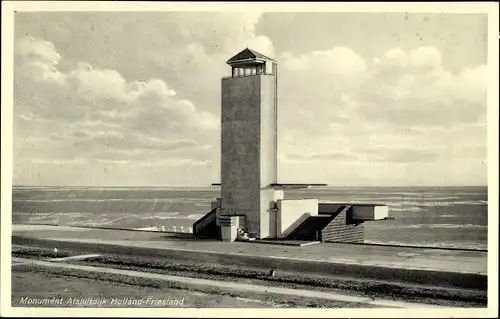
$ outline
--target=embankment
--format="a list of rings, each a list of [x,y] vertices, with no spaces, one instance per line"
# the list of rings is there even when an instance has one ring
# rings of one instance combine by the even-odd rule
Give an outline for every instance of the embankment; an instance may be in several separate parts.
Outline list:
[[[482,274],[446,271],[435,271],[429,270],[367,265],[351,263],[342,263],[327,261],[307,260],[265,255],[252,255],[241,253],[226,253],[175,248],[164,248],[142,247],[95,242],[82,242],[59,239],[46,239],[21,236],[12,236],[12,243],[18,245],[25,245],[39,247],[56,247],[61,250],[108,255],[122,255],[162,258],[167,260],[191,264],[224,266],[244,269],[250,267],[264,271],[272,269],[314,276],[327,276],[386,281],[407,284],[427,285],[436,287],[460,289],[472,289],[486,292],[487,286],[487,276]]]

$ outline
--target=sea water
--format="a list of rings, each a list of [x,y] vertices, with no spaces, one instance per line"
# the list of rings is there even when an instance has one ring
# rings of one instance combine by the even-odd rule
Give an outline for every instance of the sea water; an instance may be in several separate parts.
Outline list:
[[[477,249],[487,249],[487,187],[320,187],[307,189],[286,191],[285,199],[318,198],[320,202],[361,203],[381,203],[389,206],[389,216],[396,219],[365,223],[365,242],[370,243]],[[145,229],[188,230],[194,222],[210,210],[210,202],[220,196],[220,188],[215,187],[201,188],[166,188],[84,187],[14,187],[12,202],[12,224],[44,224],[98,226],[122,228]]]

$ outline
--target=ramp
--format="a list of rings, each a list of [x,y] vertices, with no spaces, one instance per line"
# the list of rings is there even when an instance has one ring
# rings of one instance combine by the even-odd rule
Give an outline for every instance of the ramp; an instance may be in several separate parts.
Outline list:
[[[328,215],[320,215],[316,216],[311,216],[298,226],[286,239],[288,240],[311,241],[321,241],[321,231],[328,225],[332,218],[332,216]]]
[[[218,237],[218,232],[216,218],[216,213],[217,209],[213,209],[193,224],[193,235],[198,238],[214,238]]]

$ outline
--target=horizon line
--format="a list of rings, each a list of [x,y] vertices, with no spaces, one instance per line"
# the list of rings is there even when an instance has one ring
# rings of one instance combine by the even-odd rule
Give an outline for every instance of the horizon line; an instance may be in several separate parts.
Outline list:
[[[213,185],[209,184],[205,185],[153,185],[149,186],[145,185],[40,185],[18,184],[13,184],[12,187],[76,187],[99,188],[162,188],[168,187],[171,188],[179,187],[177,188],[196,188],[194,187],[212,188],[221,187],[221,185]],[[328,184],[323,186],[311,186],[321,188],[336,187],[370,187],[374,188],[387,187],[488,187],[488,185],[480,184],[482,185],[467,185],[463,184],[459,185],[377,185],[330,185]]]

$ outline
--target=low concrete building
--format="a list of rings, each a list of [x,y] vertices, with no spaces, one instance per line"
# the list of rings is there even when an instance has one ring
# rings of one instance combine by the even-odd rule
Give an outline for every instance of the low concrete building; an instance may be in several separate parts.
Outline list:
[[[285,200],[284,189],[306,188],[325,184],[278,184],[277,152],[278,66],[277,61],[247,48],[225,62],[231,67],[231,76],[221,78],[221,184],[221,196],[216,201],[211,203],[211,211],[193,225],[194,236],[204,237],[218,237],[225,241],[235,241],[238,237],[238,229],[242,229],[249,237],[260,239],[268,238],[344,242],[363,242],[364,234],[362,223],[366,221],[385,219],[388,215],[387,205],[358,205],[330,203],[319,203],[317,199]]]

